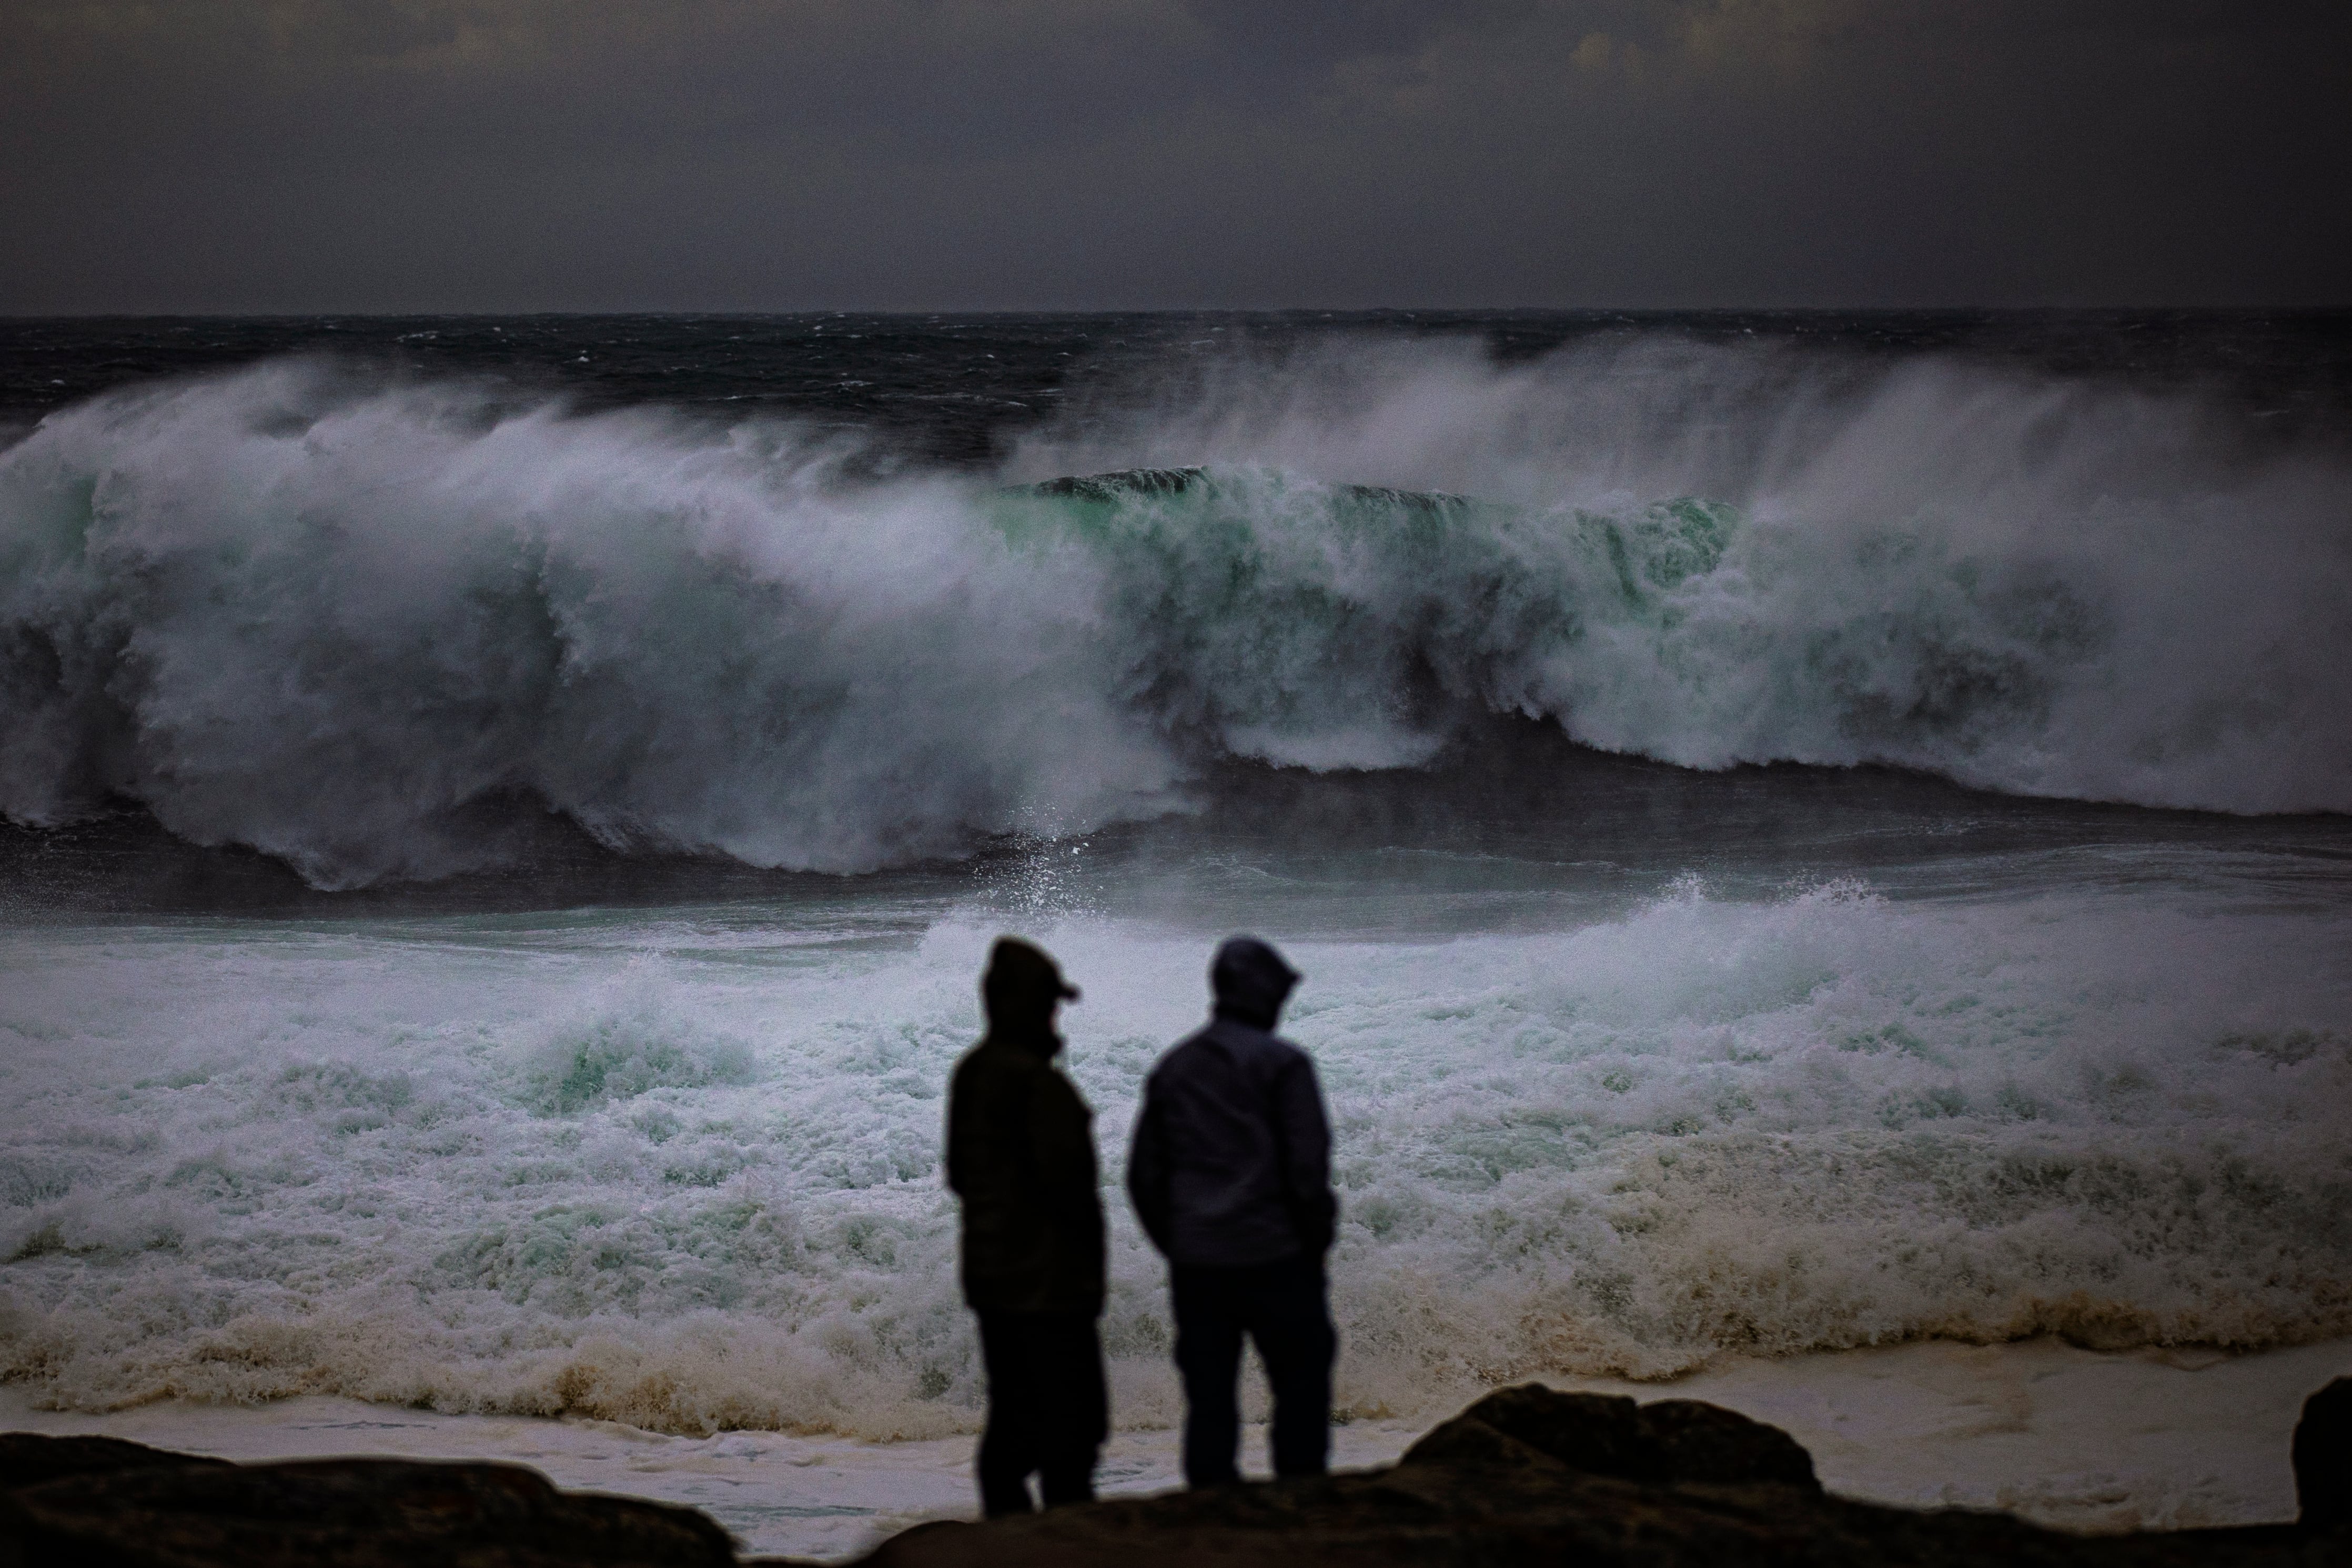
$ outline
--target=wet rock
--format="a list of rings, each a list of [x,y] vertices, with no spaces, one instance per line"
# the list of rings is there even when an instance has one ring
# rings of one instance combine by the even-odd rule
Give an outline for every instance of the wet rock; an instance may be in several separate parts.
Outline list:
[[[413,1568],[443,1563],[497,1568],[719,1568],[736,1562],[730,1536],[712,1521],[693,1511],[623,1499],[559,1492],[535,1471],[511,1465],[345,1459],[258,1465],[142,1464],[61,1476],[0,1493],[0,1564],[19,1568]]]
[[[1212,1562],[1223,1568],[1331,1568],[1412,1563],[1485,1568],[1560,1563],[1582,1568],[1958,1568],[1996,1563],[2027,1568],[2344,1568],[2352,1563],[2352,1535],[2281,1526],[2089,1539],[2036,1527],[2004,1514],[1957,1510],[1929,1511],[1863,1504],[1824,1495],[1805,1450],[1785,1433],[1719,1407],[1681,1399],[1638,1406],[1629,1399],[1564,1394],[1532,1385],[1496,1392],[1428,1434],[1392,1469],[1096,1503],[986,1524],[929,1524],[893,1538],[865,1561],[864,1568],[1161,1568]]]
[[[226,1467],[228,1461],[172,1452],[125,1440],[99,1436],[54,1437],[25,1433],[0,1433],[0,1494],[69,1476],[113,1473],[140,1469],[189,1467]]]
[[[1820,1492],[1810,1454],[1785,1432],[1717,1406],[1688,1400],[1667,1400],[1639,1406],[1630,1398],[1557,1392],[1536,1384],[1496,1391],[1428,1434],[1404,1456],[1404,1462],[1462,1463],[1470,1459],[1477,1426],[1490,1428],[1574,1470],[1656,1484],[1779,1484]]]
[[[1658,1462],[1642,1440],[1636,1403],[1630,1398],[1564,1394],[1532,1385],[1496,1391],[1475,1403],[1462,1414],[1432,1429],[1407,1450],[1401,1462],[1469,1469],[1506,1466],[1521,1470],[1534,1456],[1584,1473],[1645,1480],[1657,1479]]]
[[[2325,1529],[2352,1526],[2352,1376],[2335,1380],[2306,1401],[2294,1436],[2292,1456],[2302,1525]]]
[[[864,1560],[870,1568],[1352,1568],[1426,1563],[1480,1568],[1572,1562],[1580,1568],[1958,1568],[1992,1563],[2038,1568],[2340,1568],[2352,1564],[2352,1378],[2314,1396],[2294,1439],[2302,1524],[2087,1538],[2041,1529],[2000,1513],[1885,1508],[1825,1495],[1803,1448],[1781,1431],[1707,1404],[1562,1394],[1533,1385],[1497,1391],[1430,1433],[1385,1470],[1097,1502],[984,1524],[940,1522],[901,1532]],[[520,1466],[352,1459],[235,1467],[104,1438],[49,1438],[0,1436],[0,1568],[715,1568],[735,1562],[725,1531],[700,1513],[629,1500],[562,1493]]]

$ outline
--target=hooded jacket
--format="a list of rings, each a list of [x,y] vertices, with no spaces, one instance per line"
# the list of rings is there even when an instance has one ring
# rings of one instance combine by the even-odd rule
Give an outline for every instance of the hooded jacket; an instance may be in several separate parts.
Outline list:
[[[1270,946],[1255,938],[1236,937],[1221,946],[1210,974],[1216,1002],[1212,1022],[1166,1052],[1148,1077],[1132,1141],[1129,1175],[1129,1197],[1147,1234],[1173,1264],[1190,1267],[1243,1267],[1304,1256],[1318,1258],[1331,1245],[1338,1207],[1328,1179],[1330,1137],[1314,1066],[1303,1050],[1272,1033],[1283,1002],[1298,977]]]
[[[946,1129],[947,1183],[961,1200],[961,1280],[967,1303],[976,1310],[1099,1313],[1104,1297],[1104,1231],[1089,1110],[1068,1080],[1051,1064],[1063,1043],[1051,1027],[1055,1005],[1075,995],[1048,956],[1027,944],[1007,937],[997,942],[982,985],[989,1030],[958,1062],[950,1077]]]

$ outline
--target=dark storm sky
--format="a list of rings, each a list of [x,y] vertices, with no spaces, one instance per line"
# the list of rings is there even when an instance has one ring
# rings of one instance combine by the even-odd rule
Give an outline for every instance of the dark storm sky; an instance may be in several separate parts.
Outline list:
[[[2352,8],[2345,0],[0,0],[0,313],[1228,306],[2352,303]]]

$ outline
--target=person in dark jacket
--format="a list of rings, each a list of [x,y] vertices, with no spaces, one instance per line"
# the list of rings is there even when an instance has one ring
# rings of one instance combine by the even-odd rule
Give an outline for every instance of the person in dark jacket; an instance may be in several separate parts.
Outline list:
[[[1064,1043],[1053,1027],[1060,1002],[1079,997],[1043,950],[1006,936],[995,944],[982,984],[988,1031],[952,1070],[947,1113],[947,1181],[961,1201],[961,1279],[966,1301],[978,1316],[990,1406],[975,1467],[984,1513],[991,1518],[1033,1511],[1027,1478],[1037,1473],[1045,1508],[1092,1498],[1092,1472],[1108,1429],[1108,1399],[1096,1325],[1104,1300],[1104,1229],[1088,1107],[1052,1061]]]
[[[1319,1475],[1328,1466],[1330,1383],[1338,1340],[1327,1306],[1325,1256],[1333,1240],[1338,1205],[1328,1181],[1329,1132],[1312,1061],[1298,1047],[1273,1034],[1282,1006],[1299,977],[1270,945],[1238,936],[1221,945],[1211,967],[1213,1013],[1209,1024],[1166,1052],[1149,1075],[1133,1136],[1129,1174],[1130,1199],[1150,1239],[1169,1260],[1178,1364],[1188,1403],[1182,1461],[1189,1484],[1202,1488],[1237,1480],[1238,1416],[1236,1389],[1244,1335],[1255,1343],[1272,1385],[1272,1458],[1278,1476]]]

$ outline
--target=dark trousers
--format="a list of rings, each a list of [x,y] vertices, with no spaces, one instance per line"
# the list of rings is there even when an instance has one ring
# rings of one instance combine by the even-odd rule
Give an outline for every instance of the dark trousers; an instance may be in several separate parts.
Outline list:
[[[1240,1268],[1173,1267],[1171,1291],[1176,1330],[1175,1355],[1188,1402],[1183,1453],[1185,1478],[1193,1488],[1236,1481],[1239,1431],[1237,1385],[1244,1334],[1255,1343],[1266,1369],[1273,1396],[1272,1458],[1277,1476],[1318,1475],[1327,1469],[1331,1375],[1338,1339],[1328,1311],[1324,1270],[1319,1257],[1304,1257]]]
[[[977,1458],[977,1475],[984,1514],[991,1519],[1034,1511],[1027,1477],[1039,1474],[1045,1507],[1093,1499],[1092,1473],[1108,1428],[1108,1396],[1094,1314],[1078,1312],[1031,1312],[982,1310],[977,1313],[988,1389],[988,1415]]]

